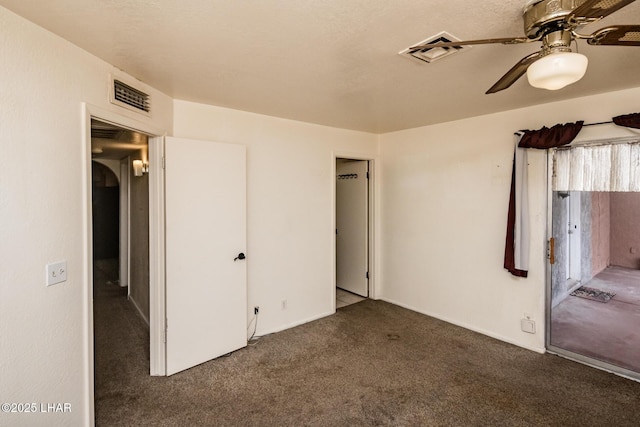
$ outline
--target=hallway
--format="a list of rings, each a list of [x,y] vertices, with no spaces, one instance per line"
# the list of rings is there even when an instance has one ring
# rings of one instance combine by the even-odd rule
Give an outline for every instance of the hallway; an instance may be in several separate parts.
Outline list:
[[[127,288],[119,286],[117,281],[112,280],[118,276],[118,260],[112,260],[96,260],[94,267],[94,320],[95,400],[96,420],[100,421],[109,415],[102,410],[124,394],[135,393],[135,388],[153,379],[149,375],[149,328],[131,303],[127,299]]]

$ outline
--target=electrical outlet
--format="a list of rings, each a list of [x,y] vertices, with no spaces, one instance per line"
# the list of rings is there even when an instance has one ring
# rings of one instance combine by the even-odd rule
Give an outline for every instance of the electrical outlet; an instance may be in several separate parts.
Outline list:
[[[255,306],[254,309],[254,313],[255,315],[259,314],[259,306]]]
[[[67,265],[66,261],[62,261],[55,263],[47,264],[46,269],[46,286],[49,286],[63,282],[67,280]]]
[[[524,332],[528,333],[535,334],[536,330],[535,327],[535,323],[533,320],[529,320],[525,318],[526,319],[521,319],[521,330]]]

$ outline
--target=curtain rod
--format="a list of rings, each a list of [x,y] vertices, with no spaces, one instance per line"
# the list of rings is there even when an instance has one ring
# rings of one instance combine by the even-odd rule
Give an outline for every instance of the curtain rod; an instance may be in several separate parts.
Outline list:
[[[599,125],[615,123],[611,120],[609,121],[608,121],[593,123],[583,124],[583,127],[594,126]]]
[[[554,147],[553,149],[558,150],[567,150],[578,147],[585,146],[605,146],[627,144],[640,144],[640,139],[637,137],[627,137],[623,138],[615,138],[611,140],[607,139],[601,140],[595,140],[575,142],[573,140],[572,143],[567,145],[558,147]]]
[[[582,127],[594,126],[599,125],[609,124],[614,123],[611,119],[610,121],[599,122],[595,123],[591,123],[583,124]],[[515,137],[516,136],[519,136],[524,134],[524,131],[516,131],[518,132],[514,132]]]

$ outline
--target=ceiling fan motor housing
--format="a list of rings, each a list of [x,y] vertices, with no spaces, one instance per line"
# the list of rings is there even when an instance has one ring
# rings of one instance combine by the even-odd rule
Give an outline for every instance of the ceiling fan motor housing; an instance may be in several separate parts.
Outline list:
[[[543,38],[543,47],[542,54],[545,55],[549,53],[556,52],[572,52],[570,47],[572,40],[572,35],[570,31],[560,30],[556,30],[545,34]]]
[[[584,0],[541,0],[536,2],[530,2],[526,5],[523,13],[524,27],[525,33],[528,38],[536,40],[551,30],[567,29],[567,23],[565,19],[574,9],[586,1]]]

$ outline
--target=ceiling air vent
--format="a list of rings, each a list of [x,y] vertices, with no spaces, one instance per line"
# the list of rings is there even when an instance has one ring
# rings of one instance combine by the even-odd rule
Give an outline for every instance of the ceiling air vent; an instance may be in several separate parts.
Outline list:
[[[149,115],[150,111],[150,96],[143,92],[126,84],[119,80],[113,78],[113,90],[112,97],[113,95],[112,103]]]
[[[411,49],[411,46],[415,46],[427,44],[453,42],[461,40],[445,32],[442,32],[429,38],[413,44],[399,53],[401,55],[413,59],[429,63],[436,61],[461,51],[471,48],[471,46],[437,47],[435,48]]]

